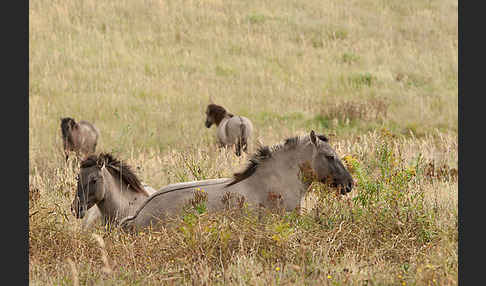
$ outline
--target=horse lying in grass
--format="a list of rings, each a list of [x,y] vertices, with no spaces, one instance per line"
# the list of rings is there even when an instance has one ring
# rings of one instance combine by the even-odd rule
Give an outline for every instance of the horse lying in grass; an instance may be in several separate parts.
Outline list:
[[[122,218],[133,214],[143,203],[150,195],[156,192],[152,187],[144,187],[140,181],[128,165],[118,160],[108,153],[102,153],[97,156],[93,154],[81,162],[80,171],[78,175],[77,190],[76,195],[71,205],[71,211],[76,218],[81,219],[88,215],[83,227],[89,226],[96,218],[98,210],[104,225],[116,226]]]
[[[284,143],[279,144],[269,147],[260,147],[256,153],[251,157],[248,165],[244,171],[234,174],[234,178],[208,180],[185,183],[174,184],[164,187],[141,204],[134,214],[125,218],[120,221],[120,227],[128,231],[133,230],[139,230],[150,226],[154,226],[170,217],[180,214],[188,204],[195,206],[202,203],[207,211],[215,211],[247,205],[253,207],[261,207],[271,209],[283,209],[291,211],[300,207],[301,201],[313,180],[330,183],[334,187],[339,188],[343,195],[351,191],[353,187],[353,179],[338,157],[325,136],[315,134],[313,130],[310,135],[286,139]],[[311,179],[304,182],[299,177],[303,171],[307,171],[306,177]]]
[[[76,122],[73,118],[67,117],[61,119],[61,131],[62,135],[64,151],[67,161],[69,156],[69,152],[74,151],[78,155],[82,154],[87,155],[91,154],[95,152],[98,140],[100,136],[99,130],[92,124],[86,121],[82,121]]]
[[[84,230],[88,229],[95,225],[95,223],[99,222],[103,222],[103,218],[102,214],[96,204],[94,206],[87,210],[86,215],[82,218],[82,222],[81,225]],[[158,191],[149,186],[142,182],[141,181],[142,186],[147,192],[150,196]]]
[[[209,129],[214,123],[217,127],[217,136],[220,147],[230,147],[235,146],[235,154],[240,157],[242,149],[246,154],[248,151],[248,141],[253,131],[253,126],[251,122],[248,118],[241,116],[235,116],[232,114],[227,112],[225,108],[219,105],[213,104],[212,103],[207,106],[205,126]]]

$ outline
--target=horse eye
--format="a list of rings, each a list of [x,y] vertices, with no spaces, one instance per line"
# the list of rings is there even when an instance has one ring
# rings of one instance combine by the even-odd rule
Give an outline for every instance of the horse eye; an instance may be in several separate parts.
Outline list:
[[[92,182],[95,183],[100,179],[103,178],[101,176],[97,176],[92,178]]]
[[[335,156],[333,155],[326,155],[326,158],[329,160],[334,160],[335,158]]]

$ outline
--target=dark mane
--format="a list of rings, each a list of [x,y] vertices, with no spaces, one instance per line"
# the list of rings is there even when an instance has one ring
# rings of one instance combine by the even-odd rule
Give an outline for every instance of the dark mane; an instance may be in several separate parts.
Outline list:
[[[292,137],[285,140],[283,144],[277,144],[270,147],[266,146],[262,146],[258,148],[256,152],[252,155],[246,168],[241,172],[234,173],[233,177],[233,181],[225,186],[228,187],[239,182],[244,180],[253,175],[258,167],[262,162],[266,161],[272,157],[272,154],[282,149],[288,150],[294,147],[302,140],[298,137]]]
[[[115,177],[121,177],[122,181],[126,184],[130,186],[134,191],[149,195],[142,186],[141,182],[132,170],[130,166],[115,158],[109,153],[102,153],[97,156],[95,155],[91,155],[81,162],[81,168],[87,168],[96,165],[100,166],[104,165],[111,174]]]
[[[258,148],[256,152],[252,155],[247,166],[242,172],[238,172],[233,174],[233,181],[226,185],[225,187],[228,187],[244,180],[254,174],[258,167],[262,162],[266,161],[272,157],[273,153],[277,152],[281,150],[289,150],[296,147],[300,143],[303,138],[298,136],[284,139],[284,143],[274,145],[270,147],[266,146],[262,146]],[[324,142],[328,142],[328,138],[323,135],[317,135],[318,138]]]
[[[219,105],[213,104],[209,104],[207,108],[208,114],[213,116],[215,121],[215,124],[218,125],[226,115],[229,115],[229,117],[233,117],[233,114],[227,112],[225,108]]]
[[[328,142],[328,138],[326,136],[322,135],[317,135],[317,137],[321,140],[325,142]]]

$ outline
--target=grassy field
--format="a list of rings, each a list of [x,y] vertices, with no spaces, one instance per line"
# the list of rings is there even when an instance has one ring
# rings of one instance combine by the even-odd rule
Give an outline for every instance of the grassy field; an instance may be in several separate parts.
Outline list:
[[[180,285],[457,285],[458,275],[457,147],[458,111],[458,1],[370,1],[253,1],[192,0],[182,1],[93,1],[29,1],[29,279],[31,285],[119,285]],[[340,197],[316,182],[303,204],[303,213],[269,214],[260,222],[250,209],[244,217],[235,213],[196,214],[181,216],[172,228],[132,235],[97,227],[84,232],[69,210],[76,185],[77,162],[64,162],[59,119],[67,116],[92,122],[101,130],[97,151],[112,153],[132,166],[141,180],[156,188],[175,182],[207,178],[227,177],[245,167],[247,159],[215,148],[215,130],[204,128],[204,110],[210,99],[235,113],[252,119],[255,129],[251,151],[259,144],[272,145],[292,136],[307,134],[312,130],[329,135],[332,145],[350,169],[357,183],[356,188],[346,197]],[[194,165],[202,172],[192,172]]]

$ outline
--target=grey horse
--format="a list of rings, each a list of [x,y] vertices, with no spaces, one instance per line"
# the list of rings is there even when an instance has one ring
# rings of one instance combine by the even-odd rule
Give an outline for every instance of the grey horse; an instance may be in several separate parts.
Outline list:
[[[86,216],[89,210],[96,205],[100,211],[103,225],[116,226],[120,219],[133,214],[154,191],[147,191],[128,165],[117,159],[108,153],[102,153],[97,156],[91,155],[81,162],[80,171],[78,175],[77,191],[75,196],[71,205],[71,211],[76,218],[81,219]]]
[[[86,214],[83,218],[81,224],[82,229],[86,230],[94,226],[97,222],[102,223],[103,221],[103,217],[101,212],[97,205],[94,205],[94,206],[87,210]],[[149,195],[151,195],[157,192],[157,190],[141,181],[142,186]]]
[[[69,155],[69,151],[73,151],[77,154],[89,155],[95,152],[100,133],[97,127],[90,123],[82,120],[77,123],[73,118],[67,117],[61,119],[61,130],[65,155],[67,160]]]
[[[248,118],[241,116],[235,116],[232,114],[227,112],[224,107],[211,103],[206,107],[206,116],[205,127],[210,128],[214,123],[217,127],[217,136],[220,147],[235,146],[235,152],[237,156],[241,156],[241,149],[248,154],[248,140],[253,131],[253,126],[251,122]]]
[[[204,202],[208,211],[216,211],[231,208],[240,207],[246,204],[251,207],[260,207],[272,209],[284,209],[288,211],[299,209],[301,201],[312,181],[326,182],[339,189],[343,195],[351,191],[353,187],[353,179],[338,157],[325,136],[315,134],[313,130],[310,135],[290,138],[283,143],[271,146],[260,147],[250,159],[249,163],[244,171],[234,174],[233,178],[225,179],[216,179],[169,185],[156,192],[138,208],[133,216],[129,216],[121,220],[120,227],[128,231],[142,229],[150,226],[154,226],[170,217],[180,214],[185,207]]]

